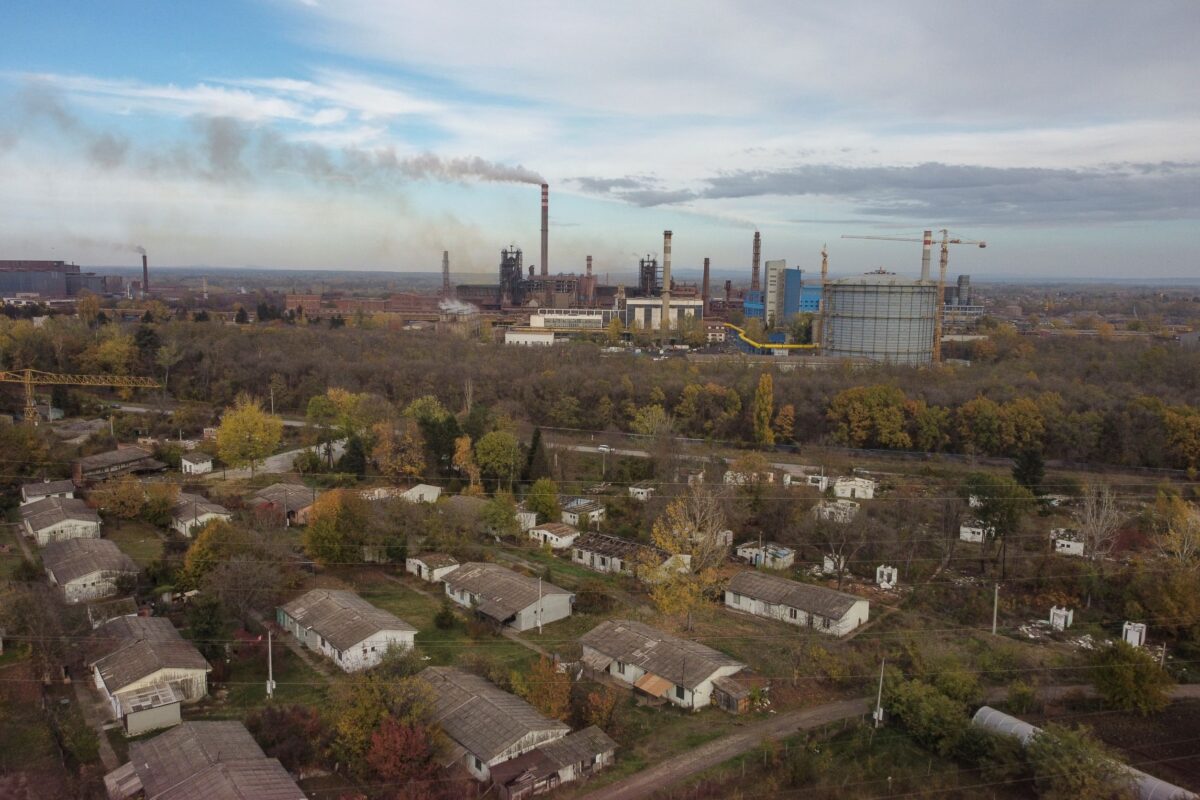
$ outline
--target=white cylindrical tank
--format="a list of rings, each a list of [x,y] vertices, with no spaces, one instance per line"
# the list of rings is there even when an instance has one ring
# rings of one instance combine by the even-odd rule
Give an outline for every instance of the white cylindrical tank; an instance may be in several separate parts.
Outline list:
[[[865,359],[900,364],[919,365],[932,363],[937,305],[937,284],[916,281],[881,271],[829,282],[824,287],[823,300],[822,353],[827,356]]]

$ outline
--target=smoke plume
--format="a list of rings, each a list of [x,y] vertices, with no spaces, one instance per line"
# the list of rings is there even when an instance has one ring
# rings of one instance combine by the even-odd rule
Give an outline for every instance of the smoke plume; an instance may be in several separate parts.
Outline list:
[[[444,299],[439,302],[439,310],[449,313],[464,314],[471,314],[478,313],[479,309],[472,304],[457,300],[449,299]]]

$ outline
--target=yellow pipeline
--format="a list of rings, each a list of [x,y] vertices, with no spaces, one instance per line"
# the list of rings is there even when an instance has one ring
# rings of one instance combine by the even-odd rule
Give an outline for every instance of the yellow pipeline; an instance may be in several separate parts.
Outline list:
[[[745,335],[745,331],[741,328],[728,322],[723,322],[725,327],[736,332],[739,339],[751,346],[760,349],[808,350],[816,349],[820,348],[818,344],[786,344],[764,343],[757,342],[750,339]]]

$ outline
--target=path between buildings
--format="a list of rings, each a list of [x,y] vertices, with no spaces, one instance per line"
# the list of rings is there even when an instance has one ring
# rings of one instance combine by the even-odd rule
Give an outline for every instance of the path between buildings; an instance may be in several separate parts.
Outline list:
[[[103,700],[98,701],[96,697],[89,693],[85,685],[86,681],[73,681],[73,687],[79,708],[85,720],[97,733],[99,754],[106,771],[110,772],[120,767],[121,764],[107,737],[104,727],[106,723],[105,715],[101,713],[98,707],[98,703],[103,703]]]

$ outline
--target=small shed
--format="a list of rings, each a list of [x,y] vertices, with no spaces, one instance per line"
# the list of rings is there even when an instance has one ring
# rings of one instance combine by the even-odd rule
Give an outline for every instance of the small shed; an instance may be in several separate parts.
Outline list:
[[[187,475],[198,475],[210,473],[213,469],[213,459],[209,454],[199,451],[193,451],[185,453],[181,456],[181,471]]]
[[[137,736],[149,731],[171,727],[180,724],[181,720],[180,706],[184,695],[168,682],[160,682],[143,687],[117,692],[114,696],[117,715],[123,726],[125,736]]]

